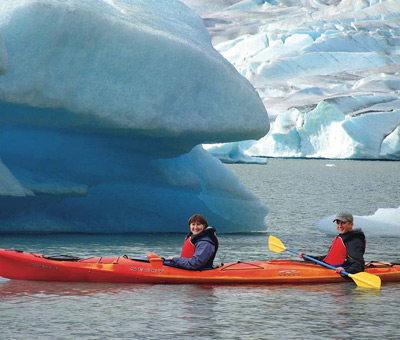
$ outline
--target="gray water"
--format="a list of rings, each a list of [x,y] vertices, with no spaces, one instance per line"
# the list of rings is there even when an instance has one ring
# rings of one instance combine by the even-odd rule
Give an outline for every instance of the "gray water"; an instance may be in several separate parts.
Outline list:
[[[380,291],[359,289],[352,283],[305,286],[272,286],[250,285],[245,286],[185,285],[145,285],[90,283],[64,283],[13,281],[0,278],[0,340],[34,339],[78,339],[83,340],[106,339],[348,339],[400,339],[400,331],[398,325],[400,283],[383,284]],[[221,244],[216,261],[222,262],[286,258],[294,258],[290,253],[271,253],[267,247],[267,235],[272,234],[280,238],[287,247],[315,254],[323,254],[329,246],[331,239],[314,228],[314,221],[340,210],[348,210],[357,215],[370,215],[378,208],[399,207],[400,201],[398,184],[400,179],[400,162],[370,162],[273,159],[266,166],[248,165],[228,165],[238,176],[271,209],[267,218],[268,233],[219,235]],[[90,235],[1,235],[0,247],[18,249],[49,254],[68,254],[81,256],[120,255],[143,256],[148,249],[166,257],[179,253],[184,234]],[[378,237],[368,238],[366,260],[399,261],[399,238]]]

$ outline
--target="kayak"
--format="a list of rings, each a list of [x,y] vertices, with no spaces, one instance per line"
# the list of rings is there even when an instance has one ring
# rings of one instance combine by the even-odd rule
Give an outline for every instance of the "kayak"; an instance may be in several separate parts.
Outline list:
[[[0,249],[0,276],[8,279],[23,280],[80,282],[146,283],[161,284],[313,284],[351,282],[348,278],[341,276],[334,271],[313,263],[299,260],[276,260],[249,262],[236,262],[224,264],[215,268],[196,271],[174,267],[165,260],[152,253],[148,253],[146,258],[131,258],[125,255],[113,257],[98,257],[80,258],[67,255],[49,256],[17,250],[10,250]],[[370,262],[364,271],[380,277],[382,282],[400,282],[400,264],[392,263]]]

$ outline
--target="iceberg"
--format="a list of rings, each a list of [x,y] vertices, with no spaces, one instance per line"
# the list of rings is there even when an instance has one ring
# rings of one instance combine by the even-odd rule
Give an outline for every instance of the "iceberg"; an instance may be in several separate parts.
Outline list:
[[[271,118],[271,129],[267,135],[256,141],[243,143],[239,146],[247,156],[355,159],[400,160],[399,128],[400,124],[400,47],[400,8],[397,0],[362,0],[323,1],[305,0],[297,1],[285,0],[267,1],[261,0],[219,1],[218,6],[207,11],[203,1],[196,2],[183,0],[201,15],[212,38],[213,45],[227,59],[255,86]],[[211,153],[223,160],[228,155],[221,155],[220,150],[210,149]],[[226,147],[227,152],[238,146]]]
[[[373,215],[367,216],[354,216],[354,228],[361,228],[367,236],[400,237],[400,207],[396,208],[379,208]],[[328,235],[336,235],[337,233],[336,225],[332,222],[336,215],[332,215],[317,221],[315,225],[318,230]]]
[[[8,65],[7,58],[7,54],[5,46],[3,40],[1,33],[0,35],[0,76],[5,73],[7,72]]]
[[[186,221],[193,213],[201,213],[222,232],[266,230],[265,219],[268,209],[220,161],[210,156],[199,144],[230,142],[260,138],[269,131],[269,118],[261,100],[251,83],[215,50],[201,18],[179,1],[169,0],[154,1],[140,0],[3,0],[0,5],[0,199],[2,206],[0,213],[0,232],[160,232],[186,231]]]

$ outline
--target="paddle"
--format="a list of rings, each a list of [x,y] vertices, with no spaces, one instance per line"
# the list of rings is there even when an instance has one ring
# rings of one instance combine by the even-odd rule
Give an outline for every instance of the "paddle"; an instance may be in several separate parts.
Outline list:
[[[151,252],[146,252],[147,258],[148,258],[150,263],[153,267],[154,268],[159,269],[163,266],[164,260],[164,259],[160,257],[156,254]]]
[[[375,275],[365,272],[361,272],[354,274],[347,273],[346,271],[342,271],[339,273],[349,277],[353,279],[357,286],[365,288],[369,288],[380,289],[381,285],[381,280],[379,276]],[[279,253],[285,250],[298,255],[299,252],[289,249],[287,249],[279,239],[271,235],[270,234],[268,244],[271,251]],[[337,268],[326,263],[313,258],[307,255],[302,255],[303,258],[310,260],[318,264],[334,270]]]

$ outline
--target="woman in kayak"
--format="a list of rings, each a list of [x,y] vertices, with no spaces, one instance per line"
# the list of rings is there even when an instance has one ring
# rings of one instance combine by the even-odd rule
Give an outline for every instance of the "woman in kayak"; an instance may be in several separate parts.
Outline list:
[[[336,222],[336,226],[339,234],[333,239],[332,244],[327,255],[313,257],[330,265],[337,266],[336,271],[338,273],[345,271],[352,274],[364,271],[364,256],[366,244],[365,236],[361,229],[353,229],[353,218],[352,214],[346,213],[341,213],[336,215],[336,217],[333,222]],[[300,252],[299,254],[301,258],[305,253]]]
[[[192,270],[198,270],[213,267],[213,261],[217,252],[219,243],[218,239],[215,233],[216,229],[213,227],[209,227],[206,218],[199,214],[191,216],[188,222],[190,232],[185,239],[180,257],[170,257],[169,260],[174,266]]]

